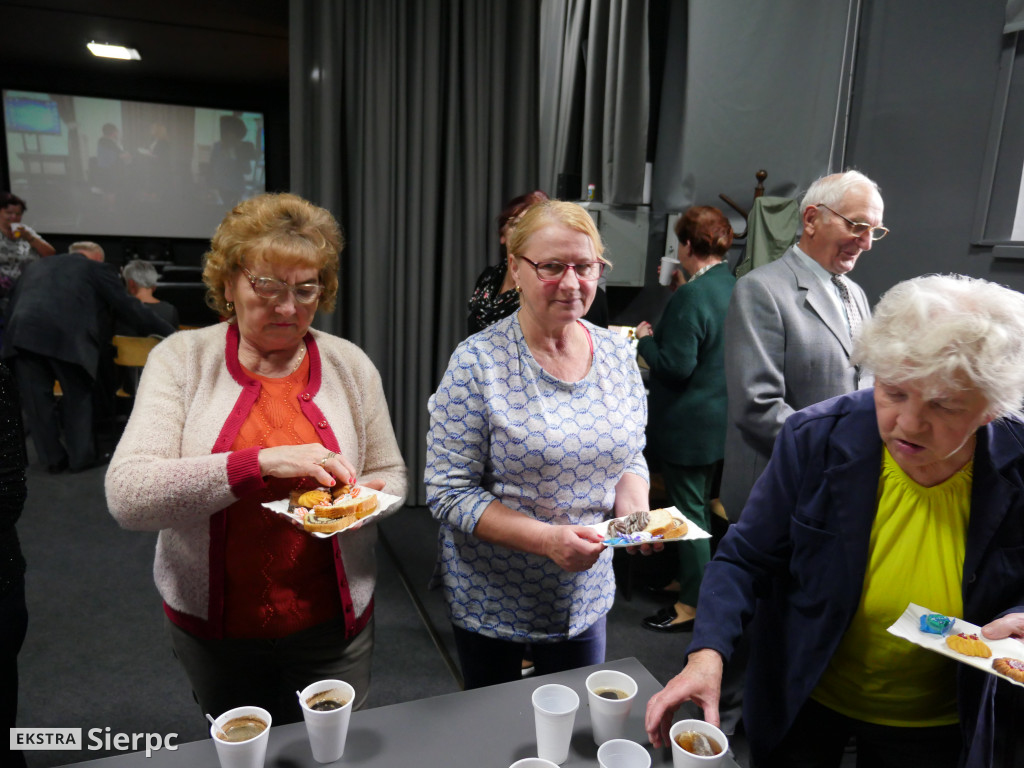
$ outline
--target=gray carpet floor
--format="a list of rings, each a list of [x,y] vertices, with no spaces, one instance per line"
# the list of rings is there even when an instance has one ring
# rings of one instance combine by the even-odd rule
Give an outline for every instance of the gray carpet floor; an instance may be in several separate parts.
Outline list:
[[[177,733],[180,743],[207,738],[207,725],[171,652],[163,628],[163,611],[151,576],[155,534],[122,531],[107,513],[103,491],[104,467],[73,475],[49,476],[34,466],[29,469],[29,498],[18,527],[28,564],[27,587],[30,621],[28,636],[19,659],[21,672],[19,726],[100,729],[100,733]],[[440,593],[426,589],[434,563],[437,525],[424,508],[407,508],[381,524],[373,681],[368,707],[376,707],[460,690],[451,633]],[[620,592],[608,621],[608,659],[637,657],[663,684],[681,668],[689,634],[654,634],[641,628],[639,621],[669,601],[639,590],[640,583],[662,579],[667,572],[665,560],[634,558],[617,562]],[[116,753],[101,750],[80,752],[36,751],[26,753],[30,767],[56,766]],[[737,759],[746,766],[743,739],[736,739]]]

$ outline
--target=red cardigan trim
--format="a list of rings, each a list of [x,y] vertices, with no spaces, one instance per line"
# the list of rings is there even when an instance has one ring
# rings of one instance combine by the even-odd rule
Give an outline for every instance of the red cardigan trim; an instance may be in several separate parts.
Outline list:
[[[258,455],[260,448],[255,446],[239,451],[231,451],[231,447],[261,391],[261,383],[247,376],[238,359],[239,332],[236,324],[232,323],[227,328],[225,351],[226,366],[233,379],[242,386],[242,390],[213,447],[213,453],[228,453],[228,477],[233,493],[239,497],[267,487],[259,471]],[[165,613],[173,623],[200,638],[223,639],[226,516],[222,510],[210,517],[210,543],[208,561],[209,587],[208,620],[178,611],[164,603]],[[309,385],[298,396],[300,409],[313,425],[324,446],[329,450],[339,450],[337,438],[320,409],[313,401],[321,386],[322,370],[318,347],[311,334],[307,333],[304,339],[310,361]],[[361,616],[356,616],[336,536],[332,540],[337,588],[341,602],[347,638],[352,638],[364,629],[373,613],[374,602],[373,597]]]

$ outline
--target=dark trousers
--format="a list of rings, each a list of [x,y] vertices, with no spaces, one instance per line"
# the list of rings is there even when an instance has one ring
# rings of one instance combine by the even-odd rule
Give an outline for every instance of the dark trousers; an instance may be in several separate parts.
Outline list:
[[[962,747],[961,729],[959,725],[914,728],[876,725],[844,716],[812,700],[807,701],[781,743],[768,758],[756,762],[756,768],[839,768],[845,748],[851,737],[856,739],[857,768],[905,768],[909,766],[926,766],[930,768],[957,768]]]
[[[12,362],[32,439],[40,461],[44,466],[55,468],[67,461],[72,470],[85,469],[94,463],[96,458],[93,431],[93,379],[82,366],[19,349]],[[59,409],[53,393],[54,381],[59,381],[63,394]],[[62,426],[67,449],[61,441]]]
[[[5,735],[9,728],[15,728],[18,702],[18,676],[17,657],[26,635],[28,618],[25,597],[25,586],[23,578],[0,598],[0,728]],[[26,765],[22,751],[12,751],[4,764],[17,768]],[[36,723],[26,725],[42,725]]]
[[[216,717],[232,708],[248,705],[260,706],[270,712],[274,725],[301,721],[304,717],[295,692],[318,680],[335,679],[349,683],[355,690],[354,710],[364,705],[369,692],[374,629],[373,618],[356,637],[345,639],[343,619],[338,618],[279,639],[203,639],[190,634],[165,618],[165,626],[170,636],[175,656],[185,669],[196,699],[203,711]]]
[[[716,464],[697,466],[685,466],[662,462],[662,472],[668,497],[674,506],[696,525],[706,531],[710,532],[710,514],[708,504],[716,473]],[[678,601],[686,605],[696,607],[704,570],[711,556],[711,539],[698,539],[675,544],[679,556],[678,577],[680,588]]]
[[[455,642],[466,689],[477,688],[521,679],[522,664],[526,643],[489,637],[453,625]],[[606,637],[606,618],[602,618],[575,638],[547,643],[530,642],[529,646],[537,674],[542,675],[602,663],[605,659]]]

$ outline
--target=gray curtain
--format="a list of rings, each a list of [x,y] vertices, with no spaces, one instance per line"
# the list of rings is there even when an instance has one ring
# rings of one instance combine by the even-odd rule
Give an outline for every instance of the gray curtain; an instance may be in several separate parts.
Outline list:
[[[846,126],[859,0],[814,3],[803,0],[776,0],[770,3],[752,3],[747,0],[673,0],[654,175],[652,207],[658,212],[683,210],[693,204],[717,204],[719,192],[746,206],[751,203],[757,169],[768,170],[767,192],[793,198],[818,176],[842,168]]]
[[[478,273],[499,254],[494,221],[505,200],[539,186],[537,150],[539,2],[454,0],[291,0],[291,189],[336,213],[349,241],[342,258],[338,307],[333,315],[319,320],[320,327],[352,340],[367,352],[381,372],[393,422],[410,474],[410,503],[423,503],[422,475],[427,425],[426,401],[438,382],[456,343],[466,334],[466,304]]]
[[[540,166],[546,189],[555,191],[560,173],[580,176],[579,198],[583,197],[587,184],[595,183],[597,200],[618,205],[642,204],[650,98],[647,0],[544,0],[541,5],[541,55],[540,129],[541,133]]]

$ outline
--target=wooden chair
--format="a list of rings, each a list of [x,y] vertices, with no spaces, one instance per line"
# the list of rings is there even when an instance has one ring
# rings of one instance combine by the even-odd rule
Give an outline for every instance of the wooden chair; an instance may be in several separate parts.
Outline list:
[[[114,335],[111,340],[117,352],[114,361],[116,365],[132,369],[134,385],[133,392],[137,391],[142,369],[147,361],[149,352],[160,342],[161,338],[149,337],[139,337]],[[119,397],[132,397],[121,387],[116,394]]]

